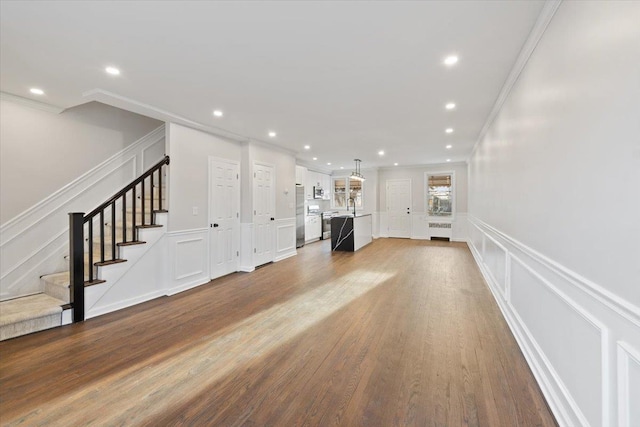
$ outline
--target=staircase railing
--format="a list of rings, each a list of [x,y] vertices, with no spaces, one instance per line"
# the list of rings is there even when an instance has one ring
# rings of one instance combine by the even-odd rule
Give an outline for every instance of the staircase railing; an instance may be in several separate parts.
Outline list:
[[[162,186],[162,167],[169,164],[170,157],[166,155],[163,159],[88,214],[80,213],[69,213],[69,239],[70,303],[73,309],[73,323],[85,320],[84,293],[84,286],[105,282],[96,278],[96,267],[125,261],[116,257],[116,247],[145,243],[139,241],[137,231],[141,228],[161,227],[156,225],[155,212],[167,212],[163,207]],[[119,234],[116,225],[117,213],[120,209],[122,213],[121,218],[122,224]],[[136,200],[141,200],[139,225],[137,221],[138,209]],[[100,253],[99,262],[94,262],[94,249]],[[127,206],[128,202],[131,207],[131,220],[129,224]],[[85,253],[88,260],[89,271],[85,273]],[[110,242],[110,249],[105,251],[107,238]],[[110,227],[109,234],[105,233],[105,225]],[[159,188],[157,198],[154,196],[155,188]],[[154,175],[157,175],[157,187],[154,183]],[[85,226],[87,230],[87,237],[85,240]],[[94,234],[94,225],[98,226]],[[147,193],[149,205],[147,210]],[[88,245],[85,252],[85,241]]]

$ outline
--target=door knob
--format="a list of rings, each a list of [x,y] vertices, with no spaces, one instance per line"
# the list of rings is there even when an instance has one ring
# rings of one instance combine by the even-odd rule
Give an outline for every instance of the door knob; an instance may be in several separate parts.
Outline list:
[[[274,221],[276,219],[272,217],[272,218],[269,219],[272,221]]]
[[[211,227],[217,228],[215,227],[219,227],[219,224],[215,223],[211,225],[213,226]]]

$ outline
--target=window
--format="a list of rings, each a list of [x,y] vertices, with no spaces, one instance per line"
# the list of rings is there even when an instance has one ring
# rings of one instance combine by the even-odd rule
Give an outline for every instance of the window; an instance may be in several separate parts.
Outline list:
[[[349,179],[348,177],[339,177],[335,178],[332,178],[332,208],[345,209],[353,208],[353,203],[355,203],[356,208],[363,208],[363,182]]]
[[[429,216],[442,217],[452,217],[454,210],[454,174],[451,172],[443,173],[426,173],[427,191],[427,212]]]

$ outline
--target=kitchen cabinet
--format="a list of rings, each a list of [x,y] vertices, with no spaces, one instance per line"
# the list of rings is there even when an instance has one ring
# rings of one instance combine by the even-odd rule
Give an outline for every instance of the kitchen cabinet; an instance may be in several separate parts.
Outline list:
[[[307,183],[305,183],[307,172],[307,168],[305,167],[300,166],[296,166],[296,184],[304,186]]]
[[[324,195],[323,199],[326,200],[330,200],[331,198],[331,176],[326,174],[322,174],[321,179],[322,188],[324,189]]]
[[[305,241],[308,242],[312,241],[319,240],[321,236],[321,225],[322,227],[321,217],[318,215],[307,215],[305,218]]]

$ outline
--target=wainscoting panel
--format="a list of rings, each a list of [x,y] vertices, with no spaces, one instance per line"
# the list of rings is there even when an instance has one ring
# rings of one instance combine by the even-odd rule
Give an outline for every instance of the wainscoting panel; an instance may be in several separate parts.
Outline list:
[[[389,236],[388,233],[388,215],[386,211],[380,211],[379,214],[379,237],[383,238],[387,238]]]
[[[275,262],[279,261],[297,254],[296,249],[296,218],[287,218],[283,219],[277,219],[275,224],[276,230],[276,245]]]
[[[411,218],[411,239],[416,239],[427,240],[430,238],[428,230],[428,224],[426,215],[422,212],[420,213],[412,213]]]
[[[561,426],[603,426],[607,427],[640,425],[640,379],[640,309],[629,302],[610,294],[606,290],[476,218],[469,216],[468,244],[477,263],[556,417]]]
[[[209,231],[207,228],[189,230],[172,232],[168,233],[169,247],[170,281],[168,288],[167,294],[171,295],[205,283],[209,282],[209,247],[208,243]]]
[[[618,371],[618,393],[619,397],[618,408],[618,418],[620,427],[627,427],[640,426],[640,355],[635,352],[627,342],[617,342],[617,349]]]
[[[500,244],[489,237],[485,242],[485,246],[484,261],[487,266],[488,271],[492,276],[493,280],[499,288],[504,299],[508,299],[507,294],[507,284],[506,280],[507,274],[507,250]]]
[[[254,271],[255,267],[253,259],[254,238],[253,227],[253,223],[241,223],[241,231],[240,236],[241,240],[240,245],[240,265],[239,269],[243,272],[250,272]]]

